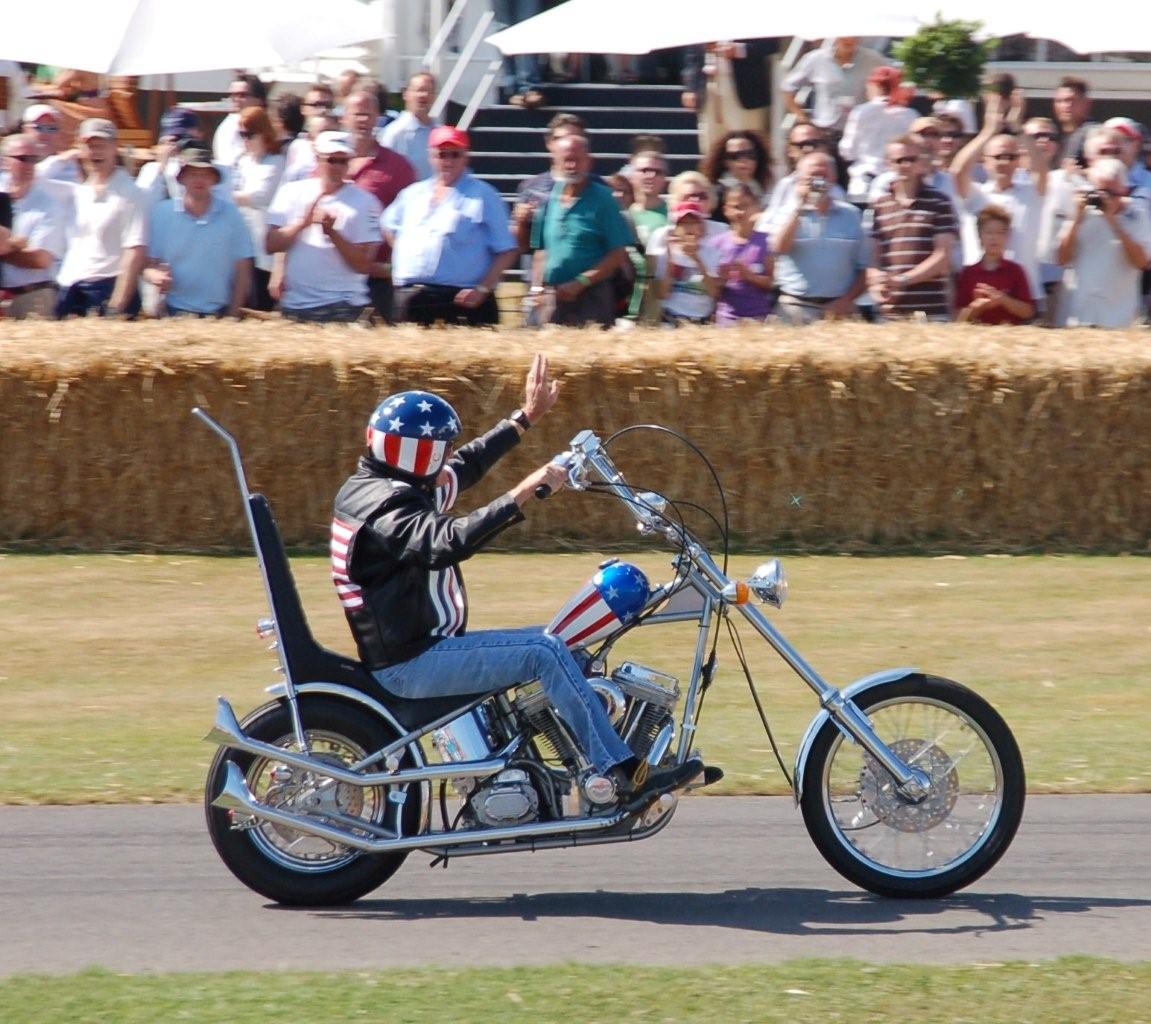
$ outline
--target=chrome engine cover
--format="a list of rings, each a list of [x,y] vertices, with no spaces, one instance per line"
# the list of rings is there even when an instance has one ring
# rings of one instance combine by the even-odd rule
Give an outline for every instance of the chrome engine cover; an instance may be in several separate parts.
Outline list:
[[[503,770],[491,781],[481,785],[469,800],[469,805],[478,822],[484,825],[494,827],[525,823],[538,819],[539,796],[526,771],[512,768]]]

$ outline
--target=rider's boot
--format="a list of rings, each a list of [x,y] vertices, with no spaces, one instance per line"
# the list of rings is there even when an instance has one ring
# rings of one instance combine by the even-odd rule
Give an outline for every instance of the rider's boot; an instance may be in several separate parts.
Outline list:
[[[661,769],[650,769],[646,762],[642,762],[635,768],[629,771],[627,765],[617,766],[619,809],[633,813],[643,809],[662,794],[682,789],[705,772],[705,765],[700,758],[690,758],[685,763]]]

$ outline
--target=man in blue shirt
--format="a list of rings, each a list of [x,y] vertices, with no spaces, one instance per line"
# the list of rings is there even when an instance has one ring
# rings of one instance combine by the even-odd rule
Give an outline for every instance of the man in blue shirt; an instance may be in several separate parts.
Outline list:
[[[381,145],[401,154],[411,163],[419,180],[430,177],[433,173],[428,154],[430,134],[440,123],[429,114],[436,97],[436,80],[429,71],[419,71],[410,78],[402,93],[405,107],[403,112],[379,132],[379,141]]]
[[[614,276],[628,261],[626,250],[632,234],[609,187],[590,176],[591,158],[586,137],[569,134],[554,144],[552,174],[556,182],[548,202],[535,211],[530,247],[536,251],[532,276],[533,292],[543,292],[549,287],[555,300],[550,322],[572,326],[582,326],[594,322],[610,328],[616,320]]]
[[[870,247],[864,232],[860,213],[852,204],[831,195],[835,180],[835,162],[828,153],[812,153],[800,159],[795,172],[795,186],[792,198],[780,208],[769,226],[772,250],[775,254],[775,281],[780,290],[778,315],[792,324],[803,324],[818,320],[856,316],[855,300],[866,290],[866,270],[870,257]]]
[[[499,315],[494,292],[504,272],[515,263],[520,251],[509,230],[507,208],[496,189],[468,173],[469,139],[465,132],[450,126],[440,126],[430,132],[428,153],[433,175],[404,189],[387,208],[382,221],[385,236],[392,246],[392,278],[395,284],[394,315],[398,322],[498,325]]]
[[[183,190],[183,197],[163,201],[152,207],[148,235],[148,261],[143,277],[162,292],[169,315],[236,316],[248,298],[252,277],[253,249],[250,235],[237,207],[211,193],[221,178],[207,145],[192,144],[180,152],[180,169],[177,180]]]

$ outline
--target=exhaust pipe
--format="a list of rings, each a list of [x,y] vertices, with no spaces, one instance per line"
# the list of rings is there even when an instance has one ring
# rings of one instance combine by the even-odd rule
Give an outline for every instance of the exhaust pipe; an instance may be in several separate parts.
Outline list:
[[[398,852],[433,847],[437,849],[473,844],[564,835],[605,830],[617,825],[628,816],[625,812],[594,819],[583,819],[563,824],[547,822],[500,828],[489,828],[452,834],[386,838],[372,838],[330,825],[312,817],[282,810],[260,802],[252,793],[239,767],[229,760],[225,767],[225,780],[222,790],[212,802],[213,806],[251,816],[368,853]]]
[[[506,768],[510,754],[507,748],[490,759],[427,765],[418,768],[379,772],[359,772],[315,758],[311,756],[251,738],[244,733],[229,702],[223,697],[218,697],[215,724],[205,737],[206,741],[284,763],[308,771],[312,771],[342,783],[360,787],[383,785],[404,785],[410,783],[467,777],[487,777]]]

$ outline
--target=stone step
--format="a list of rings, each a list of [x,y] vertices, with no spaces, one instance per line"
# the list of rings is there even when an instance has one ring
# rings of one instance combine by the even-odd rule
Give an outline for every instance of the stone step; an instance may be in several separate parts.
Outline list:
[[[634,125],[641,124],[645,126],[643,130],[657,134],[664,130],[673,129],[696,131],[696,115],[682,108],[602,106],[572,106],[540,108],[532,110],[508,106],[489,106],[478,111],[469,131],[475,132],[484,129],[523,129],[537,132],[545,128],[555,114],[562,111],[580,116],[591,130],[614,128],[634,131]]]
[[[699,138],[695,129],[667,129],[650,133],[646,126],[642,129],[628,128],[591,129],[587,133],[592,154],[603,152],[631,152],[635,137],[642,132],[658,135],[662,139],[666,153],[699,157]],[[470,131],[473,153],[483,152],[530,153],[540,152],[544,147],[544,136],[538,128],[489,128]]]

